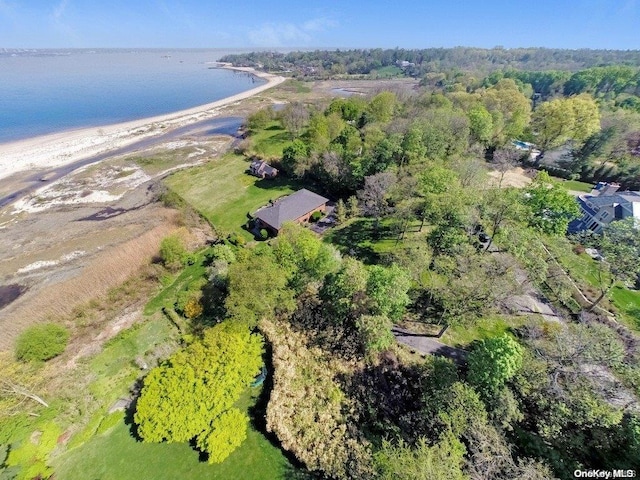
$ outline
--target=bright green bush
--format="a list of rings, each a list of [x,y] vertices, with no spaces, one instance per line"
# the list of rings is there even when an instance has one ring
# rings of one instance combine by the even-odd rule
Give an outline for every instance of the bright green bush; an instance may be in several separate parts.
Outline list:
[[[319,211],[315,211],[317,212],[312,213],[310,217],[310,221],[314,223],[318,221],[322,218],[323,214],[323,213]]]
[[[178,234],[172,234],[163,239],[160,246],[160,255],[163,262],[166,267],[172,270],[178,270],[183,264],[188,252],[186,250],[182,237]]]
[[[187,442],[194,440],[196,445],[209,455],[209,463],[220,463],[246,438],[248,418],[232,406],[251,383],[262,364],[263,341],[261,337],[239,323],[228,321],[206,330],[202,339],[177,352],[159,366],[153,369],[145,379],[141,394],[137,402],[134,420],[138,427],[138,433],[144,442]]]
[[[69,336],[67,329],[62,326],[51,323],[46,323],[27,328],[18,338],[15,350],[17,360],[32,361],[46,361],[61,354],[66,347]]]

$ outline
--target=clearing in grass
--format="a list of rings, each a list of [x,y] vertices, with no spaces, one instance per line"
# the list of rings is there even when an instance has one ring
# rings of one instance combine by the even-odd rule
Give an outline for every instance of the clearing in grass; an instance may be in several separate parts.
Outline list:
[[[260,179],[246,173],[249,163],[243,156],[229,154],[220,159],[199,167],[177,172],[166,180],[167,186],[183,198],[210,222],[219,233],[242,232],[246,239],[253,239],[253,235],[241,228],[248,220],[247,214],[284,195],[292,193],[300,188],[299,183],[284,177],[278,177],[274,179]]]

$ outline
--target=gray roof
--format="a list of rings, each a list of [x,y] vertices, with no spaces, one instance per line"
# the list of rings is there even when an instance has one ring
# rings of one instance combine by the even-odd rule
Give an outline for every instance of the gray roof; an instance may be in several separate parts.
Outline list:
[[[622,192],[617,192],[609,195],[605,195],[595,196],[586,195],[587,200],[593,204],[599,206],[604,206],[616,204],[624,204],[629,203],[640,202],[640,193],[632,191],[626,191]]]
[[[284,222],[295,220],[316,209],[327,203],[328,199],[306,189],[302,189],[286,197],[276,201],[273,205],[263,208],[255,212],[254,216],[275,229],[279,230]]]
[[[251,163],[251,168],[253,168],[256,173],[264,173],[268,175],[277,174],[278,170],[271,166],[267,162],[256,160]]]

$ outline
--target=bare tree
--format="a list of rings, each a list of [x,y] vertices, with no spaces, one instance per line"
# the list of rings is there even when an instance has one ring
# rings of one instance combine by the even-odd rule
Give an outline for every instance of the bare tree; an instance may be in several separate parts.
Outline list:
[[[295,138],[299,136],[303,129],[307,124],[309,120],[309,113],[306,107],[301,102],[294,102],[288,104],[281,113],[281,121],[285,129]]]
[[[375,217],[376,222],[375,225],[376,231],[378,231],[380,218],[391,210],[387,198],[388,191],[395,184],[395,175],[388,172],[385,172],[365,177],[365,184],[363,189],[357,192],[361,207],[365,215]]]
[[[514,168],[519,164],[521,153],[514,148],[502,148],[496,150],[493,155],[493,164],[501,174],[498,186],[501,189],[505,174],[509,171]]]

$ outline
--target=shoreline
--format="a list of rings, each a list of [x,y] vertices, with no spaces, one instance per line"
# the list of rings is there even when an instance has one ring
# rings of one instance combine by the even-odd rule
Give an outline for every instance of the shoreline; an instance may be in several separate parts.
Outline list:
[[[60,167],[86,158],[102,154],[125,147],[140,140],[157,136],[179,127],[218,116],[220,108],[255,95],[282,83],[286,78],[243,67],[234,67],[220,64],[219,68],[247,73],[266,80],[265,84],[229,97],[195,107],[156,116],[114,124],[77,129],[19,140],[0,145],[0,180],[19,172]]]

